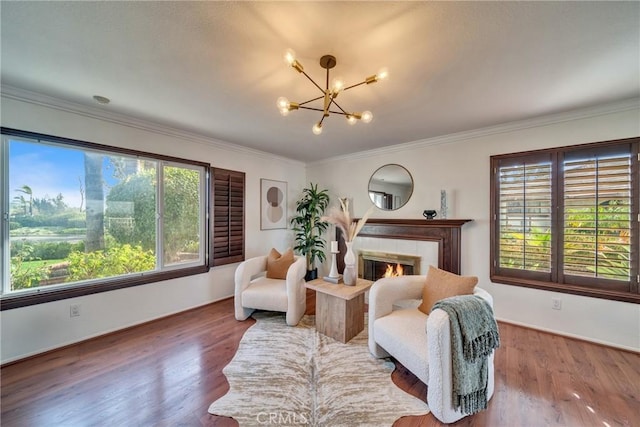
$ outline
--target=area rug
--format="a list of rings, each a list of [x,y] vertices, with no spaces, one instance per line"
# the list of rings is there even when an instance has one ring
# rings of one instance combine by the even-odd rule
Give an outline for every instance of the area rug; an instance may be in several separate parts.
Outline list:
[[[428,414],[429,410],[425,402],[410,395],[395,386],[390,378],[395,366],[389,359],[377,359],[370,355],[367,345],[367,329],[345,344],[316,332],[314,324],[315,316],[305,316],[296,327],[287,326],[283,315],[278,313],[258,312],[253,315],[257,322],[245,334],[240,342],[237,353],[223,371],[230,385],[230,392],[210,405],[208,413],[235,418],[241,427],[270,425],[285,426],[391,426],[395,420],[403,416]]]

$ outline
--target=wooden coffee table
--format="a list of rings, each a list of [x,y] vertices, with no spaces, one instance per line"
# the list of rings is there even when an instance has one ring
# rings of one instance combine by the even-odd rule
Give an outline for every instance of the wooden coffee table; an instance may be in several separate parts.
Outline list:
[[[345,343],[361,332],[364,328],[364,294],[375,282],[363,279],[358,279],[355,286],[350,286],[326,282],[322,279],[316,279],[305,283],[306,287],[316,291],[316,329],[323,334]]]

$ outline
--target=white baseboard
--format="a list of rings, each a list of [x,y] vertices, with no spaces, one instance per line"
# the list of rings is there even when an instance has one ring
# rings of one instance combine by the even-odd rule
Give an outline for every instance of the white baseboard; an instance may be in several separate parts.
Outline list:
[[[622,345],[602,340],[599,340],[574,334],[572,334],[546,328],[535,326],[528,324],[496,317],[499,322],[510,324],[544,332],[552,334],[566,337],[597,344],[628,351],[638,354],[640,354],[640,349]]]

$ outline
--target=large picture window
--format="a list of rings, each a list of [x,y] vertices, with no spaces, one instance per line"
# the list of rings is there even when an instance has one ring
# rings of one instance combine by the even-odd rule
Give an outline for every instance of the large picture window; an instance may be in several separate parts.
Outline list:
[[[495,156],[491,158],[492,217],[491,280],[498,282],[640,303],[640,294],[638,290],[639,244],[638,228],[639,214],[638,152],[639,138],[633,138],[585,145]]]
[[[208,164],[121,149],[2,128],[2,210],[4,214],[2,252],[2,305],[4,309],[113,289],[207,271],[207,182]]]

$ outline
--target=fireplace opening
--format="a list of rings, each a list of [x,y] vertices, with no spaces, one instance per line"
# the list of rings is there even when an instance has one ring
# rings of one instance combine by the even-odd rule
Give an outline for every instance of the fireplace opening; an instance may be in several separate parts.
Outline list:
[[[395,277],[404,275],[404,268],[402,264],[396,264],[395,266],[391,264],[387,264],[387,267],[383,277]]]
[[[388,253],[382,252],[360,251],[359,256],[359,277],[365,279],[374,281],[380,278],[392,275],[407,275],[420,274],[420,265],[421,257],[412,255]]]

